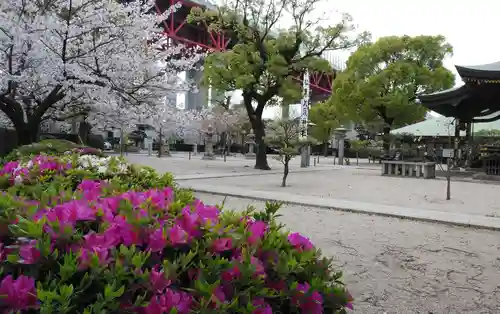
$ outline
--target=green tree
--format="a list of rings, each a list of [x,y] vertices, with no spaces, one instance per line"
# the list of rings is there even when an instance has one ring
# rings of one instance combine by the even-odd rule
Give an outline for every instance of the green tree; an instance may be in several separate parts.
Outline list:
[[[494,129],[489,130],[485,129],[481,130],[476,132],[474,132],[474,136],[479,137],[500,137],[500,130]]]
[[[306,1],[302,0],[229,0],[225,5],[218,8],[216,12],[203,11],[199,8],[192,9],[189,18],[190,23],[206,23],[210,28],[233,34],[233,40],[236,44],[228,51],[211,53],[204,61],[204,82],[221,91],[241,90],[245,107],[254,133],[257,146],[257,152],[255,168],[266,170],[270,169],[267,162],[264,124],[262,120],[262,115],[265,107],[285,103],[297,103],[301,97],[301,83],[294,78],[307,69],[312,71],[333,72],[327,60],[320,58],[325,51],[349,49],[367,40],[367,33],[349,36],[354,30],[350,16],[345,14],[339,23],[327,26],[321,26],[315,9],[321,0]],[[278,25],[286,24],[291,25],[285,29],[278,29]]]
[[[336,78],[333,100],[354,120],[365,123],[378,121],[383,122],[384,148],[387,152],[389,145],[388,136],[391,129],[423,120],[426,112],[425,108],[418,104],[416,96],[420,93],[431,93],[449,88],[454,85],[454,74],[443,66],[443,59],[452,54],[452,47],[448,44],[443,36],[419,36],[415,37],[405,36],[400,37],[393,36],[381,38],[374,43],[367,44],[362,46],[349,57],[347,64],[347,69]]]
[[[309,114],[309,119],[312,124],[311,133],[313,137],[324,145],[324,156],[327,157],[328,155],[328,144],[332,137],[334,129],[340,126],[345,120],[345,116],[338,111],[334,105],[330,102],[321,102],[323,103],[316,104],[310,109]]]
[[[356,153],[356,165],[359,165],[359,153],[361,149],[366,148],[368,147],[369,143],[369,141],[363,140],[351,140],[350,143],[351,149],[353,149]]]
[[[310,137],[303,139],[300,138],[300,124],[299,120],[278,119],[278,120],[267,123],[265,141],[268,146],[274,150],[277,154],[274,158],[284,164],[284,169],[281,186],[285,188],[287,179],[289,172],[289,162],[296,156],[300,154],[301,148],[314,142],[314,139]]]

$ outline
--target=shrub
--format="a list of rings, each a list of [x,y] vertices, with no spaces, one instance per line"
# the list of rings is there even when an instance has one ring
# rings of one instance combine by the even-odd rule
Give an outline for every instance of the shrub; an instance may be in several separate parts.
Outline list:
[[[11,194],[32,199],[39,199],[43,194],[69,191],[73,192],[84,179],[94,179],[105,180],[111,183],[115,191],[123,192],[131,189],[138,190],[169,186],[174,186],[173,176],[169,173],[160,176],[151,168],[132,165],[126,162],[122,157],[99,157],[92,155],[67,154],[60,157],[41,155],[36,156],[27,161],[14,161],[6,163],[0,170],[0,190],[8,190]]]
[[[345,308],[351,308],[351,297],[340,280],[342,273],[333,271],[331,260],[323,257],[307,238],[297,233],[288,233],[276,220],[279,203],[267,203],[265,212],[257,212],[252,208],[238,212],[207,205],[193,198],[191,192],[175,188],[171,175],[158,176],[154,170],[129,164],[117,157],[102,158],[72,154],[58,157],[39,155],[29,161],[17,161],[6,164],[1,170],[0,177],[7,181],[7,189],[0,194],[0,311],[28,313],[331,313],[345,313]]]
[[[267,203],[267,212],[256,213],[249,209],[240,214],[204,204],[175,194],[172,188],[154,189],[142,192],[129,191],[119,195],[107,196],[107,182],[84,180],[71,199],[24,203],[5,196],[2,202],[26,209],[22,216],[13,217],[9,211],[4,212],[4,220],[14,222],[4,229],[0,239],[6,249],[2,255],[3,273],[0,279],[0,294],[4,295],[0,307],[4,311],[29,311],[39,313],[315,313],[340,313],[346,306],[350,307],[350,296],[339,281],[340,273],[331,272],[330,260],[323,258],[307,238],[296,233],[286,234],[274,218],[280,204]]]
[[[22,146],[12,151],[9,155],[4,158],[4,162],[13,161],[20,159],[24,159],[29,158],[36,155],[43,154],[57,156],[69,151],[82,154],[91,154],[99,156],[106,156],[98,149],[79,145],[69,141],[61,139],[48,139],[40,141],[40,142]]]

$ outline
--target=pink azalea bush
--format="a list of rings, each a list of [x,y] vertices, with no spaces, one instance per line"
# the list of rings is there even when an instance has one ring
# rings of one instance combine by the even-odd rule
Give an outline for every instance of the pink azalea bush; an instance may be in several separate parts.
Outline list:
[[[55,190],[74,191],[78,185],[85,179],[97,179],[112,182],[116,191],[117,185],[119,191],[138,190],[164,186],[174,186],[172,174],[167,173],[160,176],[150,167],[141,167],[129,164],[122,157],[99,157],[92,155],[83,155],[71,153],[60,156],[37,155],[28,160],[17,160],[5,163],[0,169],[0,190],[9,190],[11,194],[26,197],[30,199],[37,199],[47,194],[47,190]]]
[[[191,194],[174,186],[136,185],[136,190],[124,186],[121,181],[83,178],[74,189],[66,190],[49,184],[44,195],[36,199],[19,194],[19,187],[31,181],[9,187],[0,197],[1,220],[0,225],[0,311],[28,313],[142,313],[146,314],[175,313],[344,313],[351,305],[351,297],[340,280],[341,274],[332,269],[331,260],[324,258],[307,237],[301,234],[285,232],[275,218],[281,204],[267,203],[265,211],[255,212],[252,208],[239,212],[221,209],[193,198]],[[56,161],[49,161],[58,163],[48,170],[56,179],[72,168]],[[12,164],[2,167],[9,177],[19,165]],[[161,177],[150,176],[149,180],[161,182]],[[40,170],[41,176],[46,176],[46,172]]]

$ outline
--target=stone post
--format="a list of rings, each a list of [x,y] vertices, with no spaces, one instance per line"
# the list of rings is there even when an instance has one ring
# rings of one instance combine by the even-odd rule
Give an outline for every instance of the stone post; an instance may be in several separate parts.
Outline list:
[[[245,156],[246,159],[255,159],[256,157],[255,153],[254,152],[255,140],[255,136],[252,129],[250,131],[247,136],[247,141],[245,142],[249,145],[249,149],[248,152]]]
[[[212,125],[208,125],[207,129],[205,133],[206,140],[205,147],[205,151],[204,155],[201,159],[208,160],[215,160],[216,158],[214,154],[213,153],[213,137],[214,131]]]
[[[334,130],[335,132],[335,137],[338,141],[338,163],[339,165],[343,165],[344,163],[344,147],[345,145],[344,140],[346,135],[347,129],[346,129],[341,126],[341,127]]]

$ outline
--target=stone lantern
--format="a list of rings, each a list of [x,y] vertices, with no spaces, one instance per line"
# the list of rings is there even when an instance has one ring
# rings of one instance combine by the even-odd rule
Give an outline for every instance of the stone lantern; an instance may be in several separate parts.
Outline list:
[[[205,143],[205,151],[204,155],[201,159],[208,160],[212,160],[216,159],[216,158],[213,152],[213,138],[214,132],[213,125],[209,124],[204,134],[206,142]]]
[[[335,129],[334,132],[334,136],[338,143],[337,147],[338,151],[338,163],[339,165],[343,165],[344,161],[344,151],[346,132],[349,131],[342,126],[340,127]]]
[[[255,136],[252,129],[249,133],[248,132],[246,143],[247,143],[249,147],[248,149],[248,153],[245,155],[246,159],[255,159],[256,156],[254,152],[255,142]]]

